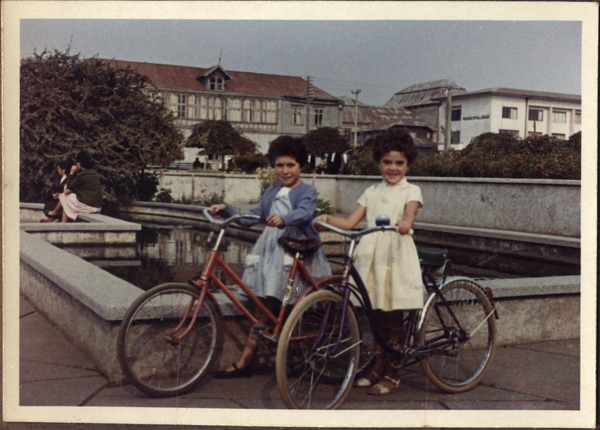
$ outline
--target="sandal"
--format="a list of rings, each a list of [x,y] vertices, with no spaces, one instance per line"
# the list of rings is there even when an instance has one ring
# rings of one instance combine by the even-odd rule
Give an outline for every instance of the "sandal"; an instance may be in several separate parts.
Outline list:
[[[355,381],[353,385],[354,387],[365,388],[371,387],[381,379],[381,378],[376,372],[372,372],[367,376],[359,379]]]
[[[385,376],[383,379],[367,391],[367,394],[374,395],[384,395],[389,394],[395,392],[399,388],[400,384],[400,379],[396,380],[393,379],[389,376]],[[385,385],[385,380],[391,381],[392,385],[391,387],[386,386],[381,383],[382,381]]]

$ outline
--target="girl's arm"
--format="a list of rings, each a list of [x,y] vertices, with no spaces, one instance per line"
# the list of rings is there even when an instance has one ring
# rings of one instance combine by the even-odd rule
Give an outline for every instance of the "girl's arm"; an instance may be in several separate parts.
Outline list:
[[[303,190],[299,200],[295,208],[280,218],[278,217],[286,227],[296,226],[311,221],[316,208],[318,195],[316,188],[311,186]],[[270,215],[267,219],[271,218]]]
[[[315,221],[319,220],[332,225],[335,227],[340,228],[344,230],[350,230],[354,228],[366,215],[366,208],[359,204],[351,214],[346,218],[335,217],[330,215],[322,215],[316,218]]]
[[[403,217],[397,222],[398,232],[403,235],[408,234],[414,223],[418,212],[421,206],[421,203],[417,201],[410,201],[406,204]]]

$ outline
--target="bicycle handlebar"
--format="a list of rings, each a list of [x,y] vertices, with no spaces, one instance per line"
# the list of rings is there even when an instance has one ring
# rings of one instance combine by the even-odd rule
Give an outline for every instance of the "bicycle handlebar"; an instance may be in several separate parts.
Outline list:
[[[398,232],[397,227],[388,225],[386,226],[377,226],[358,231],[346,230],[340,229],[322,221],[315,221],[315,224],[322,227],[330,230],[336,233],[350,238],[355,239],[362,236],[376,232],[385,231],[389,231]],[[414,233],[413,229],[410,229],[408,235],[412,236]]]
[[[239,214],[235,215],[223,220],[216,220],[210,213],[215,213],[208,208],[204,208],[203,212],[206,218],[212,223],[220,225],[222,228],[240,219],[252,219],[261,222],[265,223],[266,220],[257,215],[249,214]]]

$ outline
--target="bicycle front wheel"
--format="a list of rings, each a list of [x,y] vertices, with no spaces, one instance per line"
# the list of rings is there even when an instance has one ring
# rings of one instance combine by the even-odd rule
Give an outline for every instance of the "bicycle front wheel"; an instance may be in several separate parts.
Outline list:
[[[350,391],[358,367],[360,348],[360,336],[358,324],[351,308],[347,307],[344,314],[343,298],[330,291],[319,291],[309,295],[296,306],[284,326],[278,345],[276,359],[276,373],[279,390],[286,406],[292,409],[335,409],[341,404]],[[342,335],[339,342],[340,326]]]
[[[453,393],[464,392],[476,386],[488,370],[495,352],[497,331],[494,308],[489,298],[477,284],[468,280],[456,280],[445,285],[440,289],[454,315],[460,324],[460,328],[438,294],[432,299],[422,311],[421,325],[418,331],[418,347],[433,347],[433,352],[421,360],[421,365],[424,371],[433,384],[442,390]]]
[[[223,345],[222,334],[223,326],[222,317],[215,304],[205,299],[202,305],[198,303],[200,290],[189,285],[178,283],[167,283],[153,288],[142,295],[135,301],[127,312],[119,329],[117,346],[118,358],[126,380],[142,392],[154,397],[167,397],[190,392],[200,384],[205,377],[213,372],[219,360]],[[189,325],[198,306],[202,306],[190,332],[180,340],[176,337],[183,333]]]

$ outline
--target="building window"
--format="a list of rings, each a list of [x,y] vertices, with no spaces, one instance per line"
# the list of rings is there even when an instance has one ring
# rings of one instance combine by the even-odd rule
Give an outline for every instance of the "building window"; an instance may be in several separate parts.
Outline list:
[[[563,140],[566,140],[566,135],[564,134],[552,133],[552,136]]]
[[[214,97],[207,97],[207,114],[206,119],[213,120],[222,120],[222,102],[220,98]]]
[[[575,111],[575,116],[574,120],[575,124],[581,124],[581,112],[582,111],[579,110]]]
[[[257,123],[261,121],[261,101],[257,100],[244,100],[243,107],[244,105],[244,122],[252,122]]]
[[[451,121],[460,121],[461,117],[461,108],[457,108],[459,109],[452,109],[451,114]]]
[[[242,104],[241,100],[236,98],[230,99],[224,99],[224,119],[230,121],[238,122],[242,120],[241,108]]]
[[[302,115],[304,108],[304,106],[292,106],[292,125],[303,125],[303,119]]]
[[[345,128],[344,131],[344,135],[347,141],[352,141],[353,139],[353,130],[349,128]]]
[[[277,123],[277,102],[273,101],[263,101],[262,122],[265,123]]]
[[[544,133],[538,132],[529,131],[528,134],[528,136],[542,136],[543,134]]]
[[[177,116],[178,118],[182,118],[186,117],[186,95],[182,94],[180,94],[176,97],[178,98],[177,103]]]
[[[513,119],[517,119],[517,108],[511,107],[503,107],[502,110],[502,118]]]
[[[514,130],[500,129],[499,132],[499,134],[507,134],[517,138],[519,137],[519,132],[518,130]]]
[[[539,109],[530,109],[529,111],[529,115],[528,117],[529,121],[543,121],[543,110]]]
[[[223,89],[223,79],[219,77],[220,78],[211,77],[209,80],[209,90],[214,91],[222,91]]]
[[[565,111],[561,111],[553,110],[552,113],[552,122],[557,123],[566,123],[567,112]]]
[[[190,98],[189,113],[189,118],[195,119],[199,119],[200,101],[200,96],[196,95],[195,95]]]
[[[323,109],[314,109],[314,125],[317,126],[321,126],[323,123]]]
[[[262,104],[260,100],[255,100],[251,102],[252,110],[252,122],[259,123],[261,122],[261,104]]]
[[[457,144],[461,142],[460,137],[460,131],[456,131],[452,132],[452,143],[453,143]]]

